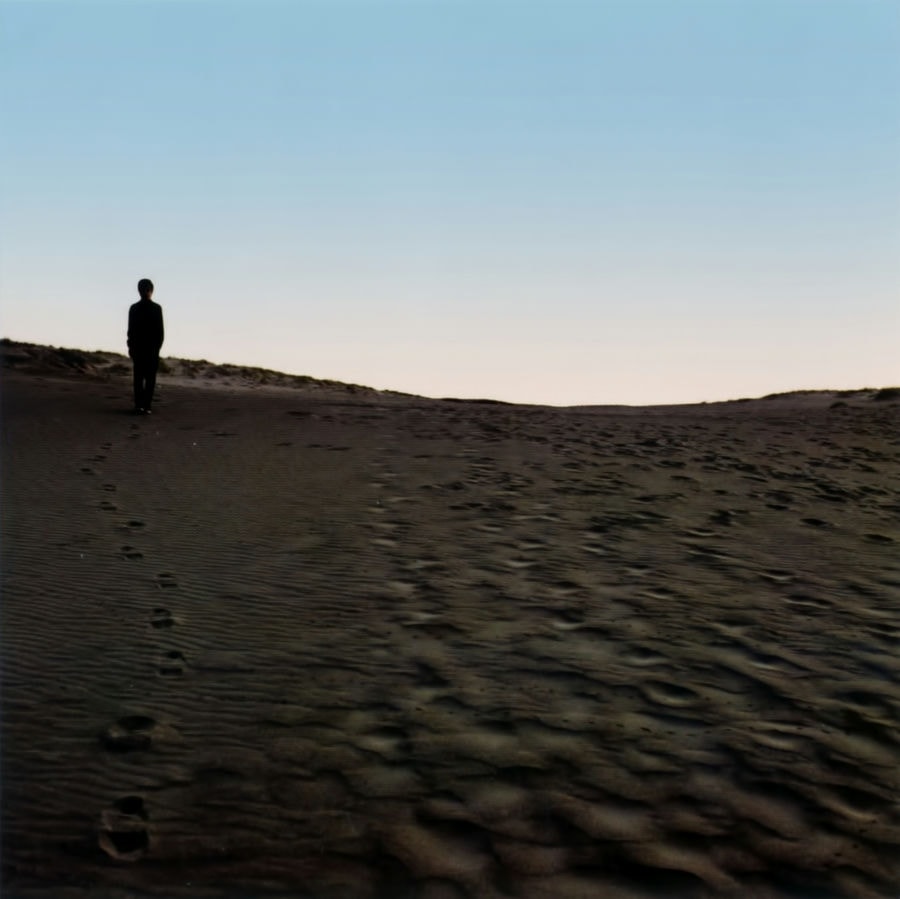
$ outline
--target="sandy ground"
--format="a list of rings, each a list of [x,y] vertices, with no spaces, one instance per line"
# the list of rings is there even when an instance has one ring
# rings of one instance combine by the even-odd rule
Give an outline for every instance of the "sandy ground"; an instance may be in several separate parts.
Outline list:
[[[311,382],[278,388],[206,368],[197,383],[162,377],[156,415],[129,416],[129,382],[121,373],[25,364],[13,357],[2,381],[2,856],[4,897],[230,897],[618,899],[622,897],[884,897],[900,895],[900,405],[873,392],[805,394],[699,406],[560,409],[410,398]]]

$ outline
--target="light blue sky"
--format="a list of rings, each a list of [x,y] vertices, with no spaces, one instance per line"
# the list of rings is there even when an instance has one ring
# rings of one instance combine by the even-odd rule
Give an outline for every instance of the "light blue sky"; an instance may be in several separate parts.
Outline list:
[[[432,395],[479,396],[557,404],[684,402],[721,399],[799,388],[881,386],[900,382],[900,16],[896,0],[506,0],[310,0],[55,2],[0,0],[0,333],[19,340],[123,351],[125,318],[139,277],[152,277],[167,318],[166,354],[256,365]]]

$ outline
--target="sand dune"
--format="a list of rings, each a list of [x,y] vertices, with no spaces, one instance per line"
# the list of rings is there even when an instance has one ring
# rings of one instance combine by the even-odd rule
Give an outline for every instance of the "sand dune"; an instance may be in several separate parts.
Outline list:
[[[126,359],[6,343],[2,392],[3,897],[480,897],[883,897],[900,895],[900,410],[896,391],[814,392],[697,406],[556,408],[426,399],[225,366],[171,361],[152,418],[131,417]]]

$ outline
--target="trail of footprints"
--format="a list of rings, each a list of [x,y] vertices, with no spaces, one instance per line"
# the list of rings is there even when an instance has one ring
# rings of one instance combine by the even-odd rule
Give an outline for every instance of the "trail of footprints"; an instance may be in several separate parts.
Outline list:
[[[107,855],[119,861],[137,861],[147,853],[151,846],[151,832],[150,816],[143,795],[125,795],[116,799],[100,813],[98,824],[98,845]],[[155,718],[141,713],[121,716],[100,733],[100,742],[105,751],[113,755],[139,754],[147,751],[165,730]],[[160,644],[158,655],[158,674],[165,679],[182,677],[187,669],[187,661],[181,650]],[[176,626],[176,617],[166,606],[156,604],[149,613],[148,626],[162,636]],[[103,512],[118,512],[121,508],[108,497],[118,492],[116,484],[105,482],[99,487],[105,496],[96,506]],[[131,542],[120,546],[119,554],[123,561],[129,563],[142,562],[145,554]],[[155,586],[162,592],[176,590],[179,586],[173,573],[163,572],[155,577]],[[136,537],[147,525],[142,519],[129,517],[118,528]],[[91,457],[90,462],[98,466],[107,459],[107,453],[113,449],[113,443],[103,443],[103,452]],[[95,476],[99,473],[96,468],[86,465],[80,469],[86,475]],[[139,433],[131,433],[133,439],[139,438]],[[133,425],[132,432],[139,426]]]

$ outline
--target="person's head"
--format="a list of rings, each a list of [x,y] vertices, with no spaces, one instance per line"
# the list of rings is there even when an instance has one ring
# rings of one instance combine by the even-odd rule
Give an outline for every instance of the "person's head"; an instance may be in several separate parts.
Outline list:
[[[152,281],[145,278],[138,281],[138,290],[139,294],[142,299],[148,299],[152,296],[154,288]]]

